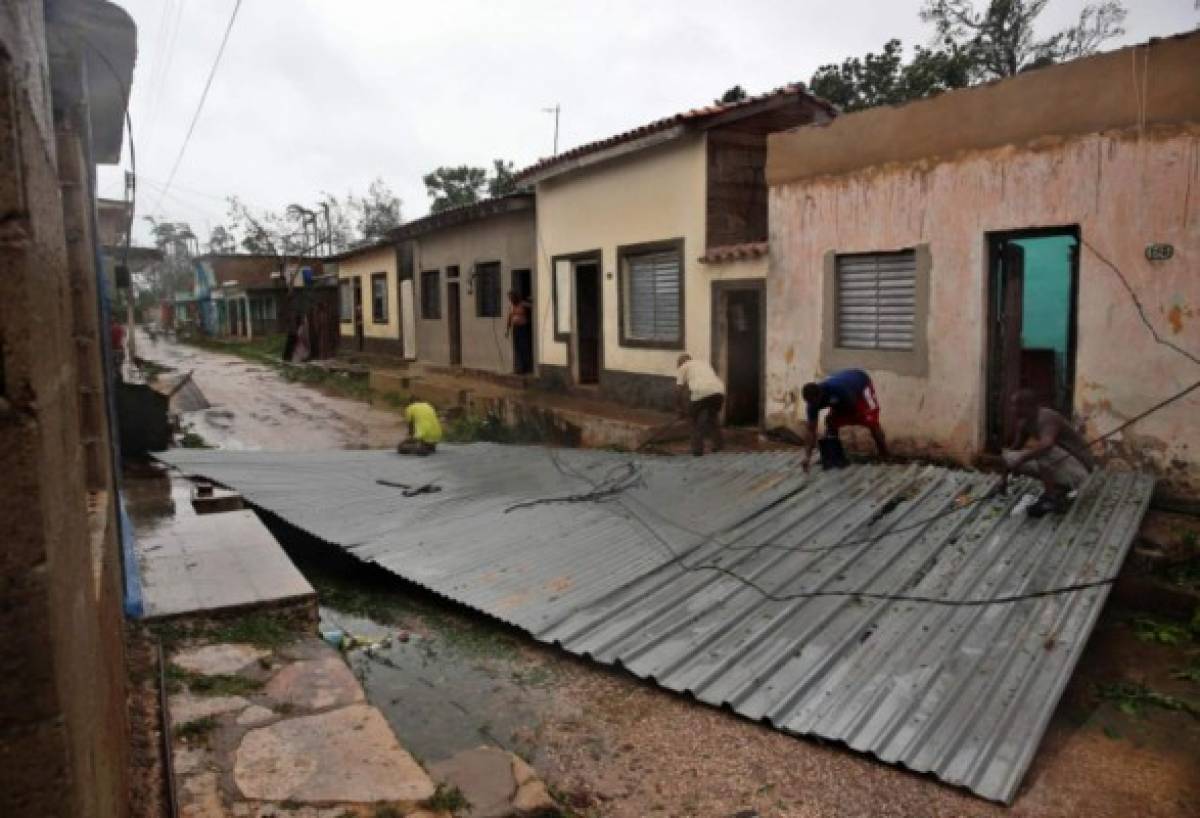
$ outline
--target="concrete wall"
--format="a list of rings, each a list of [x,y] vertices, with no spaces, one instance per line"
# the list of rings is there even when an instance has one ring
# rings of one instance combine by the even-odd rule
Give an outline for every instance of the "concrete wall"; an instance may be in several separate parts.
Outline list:
[[[396,250],[391,244],[358,253],[340,261],[338,265],[338,280],[361,279],[363,330],[365,339],[392,340],[399,342],[401,323],[398,291]],[[386,322],[374,322],[372,315],[371,275],[386,272],[388,289],[388,312]],[[354,334],[353,321],[342,321],[341,326],[341,336],[353,338]],[[381,345],[382,350],[388,348]]]
[[[0,464],[0,530],[4,536],[0,555],[0,787],[0,814],[8,816],[121,816],[126,814],[128,749],[124,695],[124,663],[120,581],[107,411],[102,375],[103,338],[99,324],[93,231],[93,194],[83,148],[87,108],[55,98],[55,117],[51,111],[41,2],[0,0]]]
[[[503,337],[509,305],[507,293],[512,287],[512,269],[536,270],[535,212],[529,210],[487,217],[420,236],[415,242],[414,273],[419,358],[425,362],[446,365],[450,364],[446,267],[455,265],[459,267],[462,349],[462,367],[505,373],[513,371],[512,341]],[[475,264],[486,262],[501,262],[502,313],[499,318],[478,318],[471,277]],[[441,319],[421,318],[422,284],[421,272],[439,270]],[[534,308],[535,326],[543,320],[551,320],[549,290],[541,288],[535,278]]]
[[[1084,246],[1081,251],[1075,407],[1087,419],[1089,436],[1103,433],[1198,378],[1200,367],[1152,340],[1117,275],[1100,256],[1119,267],[1145,306],[1148,319],[1163,337],[1200,355],[1200,278],[1195,271],[1200,242],[1200,126],[1151,126],[1147,128],[1061,138],[1045,137],[1032,144],[959,152],[949,159],[891,163],[834,176],[822,175],[771,187],[771,264],[768,285],[767,410],[770,422],[795,420],[799,386],[820,373],[825,278],[821,273],[827,254],[901,249],[927,245],[930,256],[927,375],[916,377],[878,368],[873,371],[883,408],[883,424],[899,449],[969,460],[984,444],[987,238],[988,232],[1078,225]],[[1200,394],[1193,394],[1121,435],[1115,452],[1161,473],[1171,490],[1194,496],[1200,493]],[[1176,255],[1170,261],[1149,262],[1144,255],[1148,243],[1173,243]]]
[[[698,262],[706,250],[708,153],[705,134],[697,134],[591,168],[539,183],[537,212],[539,243],[536,292],[546,294],[538,304],[537,359],[546,372],[560,378],[569,363],[567,342],[554,340],[551,258],[599,249],[601,255],[603,322],[602,390],[629,402],[668,408],[678,354],[685,350],[701,360],[711,357],[711,282],[721,278],[752,277],[763,273],[762,264],[742,263],[715,265]],[[684,343],[673,349],[627,347],[619,345],[617,255],[620,246],[683,238],[684,312]]]

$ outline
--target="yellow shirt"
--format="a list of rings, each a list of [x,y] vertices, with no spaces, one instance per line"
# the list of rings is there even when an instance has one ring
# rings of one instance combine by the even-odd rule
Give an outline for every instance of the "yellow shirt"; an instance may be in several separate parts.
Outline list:
[[[405,418],[411,426],[414,437],[418,440],[428,443],[435,444],[441,441],[442,431],[435,409],[427,402],[413,402],[405,410]]]

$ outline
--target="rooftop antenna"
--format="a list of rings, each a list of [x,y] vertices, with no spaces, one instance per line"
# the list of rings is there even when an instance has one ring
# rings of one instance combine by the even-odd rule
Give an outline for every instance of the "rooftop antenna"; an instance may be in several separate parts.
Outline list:
[[[547,107],[542,109],[542,113],[554,113],[554,128],[553,155],[557,156],[558,151],[559,131],[559,118],[561,107],[557,102],[553,107]]]

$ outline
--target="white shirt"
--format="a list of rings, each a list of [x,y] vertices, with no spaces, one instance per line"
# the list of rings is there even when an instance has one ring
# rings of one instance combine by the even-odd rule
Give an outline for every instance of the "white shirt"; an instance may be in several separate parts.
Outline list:
[[[703,361],[692,359],[685,362],[678,370],[677,385],[689,388],[690,400],[694,402],[715,395],[723,395],[725,391],[725,386],[709,364]]]

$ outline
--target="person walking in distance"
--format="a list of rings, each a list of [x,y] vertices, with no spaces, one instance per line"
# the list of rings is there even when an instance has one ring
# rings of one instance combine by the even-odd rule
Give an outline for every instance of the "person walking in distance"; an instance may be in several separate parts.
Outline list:
[[[692,359],[686,352],[678,357],[677,396],[679,415],[691,419],[691,447],[693,456],[703,456],[705,437],[712,438],[712,452],[719,452],[723,447],[723,438],[720,426],[720,417],[725,397],[725,386],[708,363]]]

